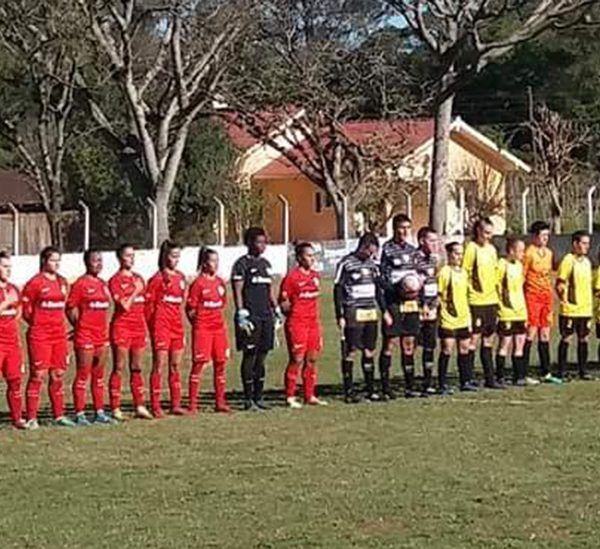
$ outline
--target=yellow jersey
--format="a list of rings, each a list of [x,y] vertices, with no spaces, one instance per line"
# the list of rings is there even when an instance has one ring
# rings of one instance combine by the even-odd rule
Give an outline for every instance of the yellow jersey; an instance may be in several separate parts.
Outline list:
[[[440,324],[443,329],[450,330],[456,330],[471,327],[471,318],[468,299],[468,275],[464,269],[445,265],[440,270],[437,277],[438,283],[438,290],[440,298]]]
[[[594,272],[594,284],[593,286],[594,294],[600,294],[600,267]],[[595,295],[595,314],[596,322],[600,324],[600,298]]]
[[[527,311],[524,290],[524,273],[523,264],[519,261],[511,261],[504,259],[500,259],[498,263],[497,274],[497,290],[499,302],[498,319],[504,322],[518,322],[527,320]]]
[[[463,260],[463,269],[467,272],[469,288],[468,294],[469,304],[474,306],[491,305],[495,305],[499,302],[496,287],[497,254],[496,249],[492,244],[488,244],[481,246],[474,242],[469,242],[465,249]]]
[[[560,263],[557,274],[557,279],[565,283],[566,291],[564,299],[560,304],[560,315],[570,317],[577,317],[590,318],[593,316],[592,273],[592,266],[590,260],[584,256],[577,256],[571,253],[565,255]]]

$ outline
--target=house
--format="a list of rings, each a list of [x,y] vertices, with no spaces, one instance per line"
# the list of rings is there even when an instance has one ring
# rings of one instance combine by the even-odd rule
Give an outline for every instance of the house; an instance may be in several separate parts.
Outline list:
[[[283,201],[289,202],[289,240],[333,240],[337,238],[336,218],[331,202],[324,191],[286,159],[282,152],[287,147],[300,147],[301,138],[295,134],[291,120],[274,129],[270,139],[276,139],[275,146],[267,145],[255,138],[238,125],[229,122],[224,126],[233,144],[243,152],[238,162],[238,173],[241,184],[249,185],[264,197],[264,222],[273,242],[283,242]],[[490,207],[496,233],[505,232],[505,185],[508,176],[517,172],[530,172],[530,166],[457,117],[452,123],[449,156],[449,177],[450,195],[447,206],[447,234],[461,232],[468,209],[480,211],[483,201]],[[406,188],[403,198],[387,206],[388,215],[409,209],[416,227],[426,224],[428,219],[429,191],[433,153],[434,122],[431,118],[400,121],[354,121],[345,123],[343,129],[349,140],[362,144],[378,135],[388,140],[402,132],[403,155],[401,165],[397,168],[398,178]],[[291,118],[302,117],[304,111],[298,110]],[[465,198],[460,208],[461,196]]]

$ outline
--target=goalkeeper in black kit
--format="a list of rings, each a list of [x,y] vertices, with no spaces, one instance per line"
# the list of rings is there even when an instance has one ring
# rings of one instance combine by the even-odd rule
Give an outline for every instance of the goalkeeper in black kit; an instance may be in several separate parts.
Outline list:
[[[374,385],[374,355],[377,341],[379,310],[383,311],[384,321],[391,325],[392,319],[387,310],[381,284],[378,267],[375,262],[379,247],[378,239],[373,233],[366,233],[360,238],[357,249],[343,258],[337,265],[334,286],[335,313],[340,332],[342,355],[342,374],[345,399],[347,403],[355,403],[361,400],[354,388],[353,377],[354,355],[358,349],[362,354],[362,363],[367,399],[376,400]]]

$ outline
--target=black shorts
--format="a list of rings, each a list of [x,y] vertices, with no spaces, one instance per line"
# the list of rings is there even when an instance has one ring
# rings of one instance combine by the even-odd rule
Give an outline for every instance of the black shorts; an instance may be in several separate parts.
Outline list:
[[[236,323],[235,330],[236,346],[238,351],[247,351],[268,352],[274,348],[275,332],[274,320],[272,317],[256,319],[258,318],[249,317],[254,326],[254,330],[249,334],[240,330]]]
[[[470,339],[472,334],[471,328],[467,327],[456,329],[447,329],[440,327],[438,331],[438,335],[440,339],[448,339],[463,340]]]
[[[352,323],[347,324],[344,330],[344,336],[345,340],[343,345],[346,354],[358,350],[375,350],[377,342],[378,325],[378,321],[368,321],[370,322]]]
[[[497,333],[501,336],[507,336],[522,335],[527,333],[526,321],[504,321],[500,320],[497,324]]]
[[[497,318],[497,305],[471,305],[470,309],[472,320],[472,330],[474,334],[480,334],[484,337],[492,336],[496,332]]]
[[[414,312],[400,312],[399,306],[395,305],[388,309],[393,318],[393,322],[391,326],[387,326],[383,320],[382,323],[382,330],[383,336],[387,338],[408,337],[418,337],[420,330],[420,314],[418,311]]]
[[[591,318],[585,317],[570,317],[559,315],[559,332],[562,337],[566,337],[575,334],[580,338],[588,337],[591,332]]]
[[[437,320],[426,320],[420,322],[419,344],[425,349],[436,349],[437,345]]]

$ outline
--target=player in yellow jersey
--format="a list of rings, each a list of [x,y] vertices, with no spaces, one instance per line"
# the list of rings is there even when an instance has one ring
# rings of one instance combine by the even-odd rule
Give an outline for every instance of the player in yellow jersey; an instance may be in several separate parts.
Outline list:
[[[558,268],[556,284],[556,291],[560,302],[559,319],[559,328],[561,337],[558,349],[558,355],[559,377],[564,379],[567,373],[567,361],[568,347],[575,333],[578,341],[577,352],[578,371],[580,379],[590,379],[586,372],[588,353],[588,343],[593,313],[592,266],[588,256],[591,241],[590,236],[586,231],[577,231],[572,236],[572,251],[564,256]]]
[[[506,243],[506,258],[500,259],[497,271],[497,291],[499,300],[498,327],[499,343],[496,356],[496,378],[499,383],[504,383],[506,357],[512,349],[513,382],[519,386],[536,385],[540,382],[527,376],[527,368],[524,358],[524,351],[526,336],[527,309],[524,292],[524,277],[523,260],[525,253],[525,243],[520,238],[508,237]]]
[[[531,347],[536,337],[541,376],[544,381],[551,383],[562,383],[560,379],[552,375],[550,371],[550,341],[553,312],[553,305],[554,295],[552,279],[552,272],[554,268],[553,253],[548,246],[550,234],[550,225],[543,221],[537,221],[532,224],[530,229],[531,241],[525,252],[524,262],[525,293],[528,315],[527,339],[524,352],[525,364],[528,368]]]
[[[463,267],[468,274],[469,286],[468,296],[472,319],[472,328],[473,332],[469,355],[469,369],[473,372],[474,358],[476,349],[481,339],[480,358],[483,369],[486,387],[494,389],[504,388],[494,379],[494,370],[492,356],[492,349],[496,330],[498,299],[496,285],[497,251],[491,242],[493,235],[493,226],[489,218],[481,218],[475,224],[473,230],[473,240],[466,245],[463,260]]]
[[[468,299],[468,276],[461,266],[463,255],[463,246],[457,242],[452,242],[445,245],[447,256],[447,264],[440,269],[437,277],[439,298],[439,337],[441,341],[441,350],[438,361],[438,377],[440,394],[444,395],[451,394],[447,381],[447,373],[449,360],[458,341],[458,366],[461,391],[477,391],[476,387],[472,382],[469,367],[469,351],[471,336],[471,317]]]
[[[600,266],[595,270],[594,277],[594,283],[593,287],[594,295],[595,299],[594,310],[596,329],[596,337],[599,342],[598,349],[598,361],[600,364]]]

